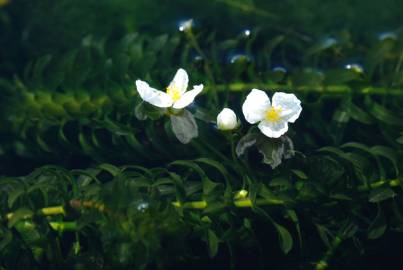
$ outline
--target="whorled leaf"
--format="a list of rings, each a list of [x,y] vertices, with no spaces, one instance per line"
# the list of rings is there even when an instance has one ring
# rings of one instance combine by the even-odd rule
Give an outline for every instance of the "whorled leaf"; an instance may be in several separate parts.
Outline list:
[[[248,148],[252,147],[256,143],[259,136],[258,134],[248,133],[239,140],[236,147],[236,153],[238,157],[239,157],[245,153]]]
[[[280,165],[284,159],[288,159],[294,156],[294,147],[292,142],[290,138],[286,136],[283,136],[278,139],[271,139],[264,137],[260,137],[257,143],[257,147],[259,151],[263,156],[263,163],[270,165],[274,169]]]
[[[176,137],[181,143],[186,144],[188,143],[193,139],[198,137],[198,127],[195,119],[192,113],[187,110],[184,110],[183,112],[177,115],[171,115],[170,117],[172,128],[173,131]]]

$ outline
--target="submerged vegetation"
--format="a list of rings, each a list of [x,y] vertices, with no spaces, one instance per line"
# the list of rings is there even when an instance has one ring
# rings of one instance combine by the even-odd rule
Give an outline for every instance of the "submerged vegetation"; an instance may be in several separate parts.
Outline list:
[[[400,251],[403,244],[403,108],[403,25],[399,12],[403,6],[397,1],[350,1],[318,4],[317,0],[291,1],[242,1],[212,0],[202,4],[192,1],[106,1],[11,1],[0,1],[0,154],[0,269],[181,269],[240,269],[244,267],[267,269],[374,269],[403,267]],[[168,84],[179,68],[178,77]],[[379,20],[374,24],[374,13]],[[161,94],[154,89],[166,90]]]

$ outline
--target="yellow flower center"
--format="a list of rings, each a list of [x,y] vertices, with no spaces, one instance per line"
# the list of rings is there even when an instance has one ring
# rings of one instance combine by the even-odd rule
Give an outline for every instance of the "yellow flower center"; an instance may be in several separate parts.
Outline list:
[[[272,107],[266,112],[266,116],[265,119],[270,122],[278,122],[276,121],[280,120],[280,114],[282,110],[281,108]]]
[[[174,102],[175,102],[180,99],[181,95],[181,93],[180,91],[177,87],[173,86],[168,86],[166,91],[168,95],[170,95]]]

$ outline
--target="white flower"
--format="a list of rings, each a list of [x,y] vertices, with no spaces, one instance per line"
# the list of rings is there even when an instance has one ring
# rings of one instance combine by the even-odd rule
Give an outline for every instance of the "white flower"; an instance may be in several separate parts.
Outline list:
[[[218,129],[225,131],[226,130],[232,130],[236,128],[238,124],[237,118],[236,115],[233,110],[232,110],[228,108],[225,108],[218,114],[217,119],[217,123]]]
[[[264,135],[273,138],[278,138],[287,132],[288,128],[288,122],[292,123],[297,120],[302,110],[301,101],[293,94],[289,94],[281,92],[277,92],[273,95],[271,104],[269,97],[263,90],[253,89],[248,95],[242,107],[243,113],[247,121],[252,124],[259,122],[258,126]]]
[[[192,28],[194,24],[194,23],[193,19],[188,19],[190,20],[182,21],[179,25],[179,31],[184,32],[190,31]]]
[[[202,84],[194,86],[192,90],[186,92],[188,85],[188,81],[189,81],[187,73],[184,69],[178,69],[172,81],[166,89],[166,92],[160,91],[150,87],[146,82],[140,80],[136,80],[136,86],[140,96],[143,100],[155,106],[163,108],[172,107],[175,109],[181,109],[187,106],[192,103],[197,95],[201,92],[203,88]]]

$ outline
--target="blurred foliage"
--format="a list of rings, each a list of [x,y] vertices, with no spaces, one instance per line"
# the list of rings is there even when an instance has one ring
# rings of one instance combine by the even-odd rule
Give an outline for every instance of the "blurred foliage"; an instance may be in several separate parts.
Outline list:
[[[326,269],[376,268],[380,261],[392,267],[403,266],[397,251],[402,243],[402,218],[403,92],[403,31],[400,13],[402,5],[399,1],[334,1],[325,3],[314,0],[292,1],[242,1],[212,0],[199,4],[193,1],[128,1],[47,1],[9,0],[0,3],[0,243],[0,269],[45,269],[49,268],[98,269],[204,269],[214,263],[220,268],[229,268]],[[257,130],[244,124],[234,133],[221,133],[215,126],[215,117],[224,105],[230,107],[241,117],[241,104],[252,87],[274,92],[281,90],[295,93],[302,101],[303,111],[299,120],[291,126],[286,139],[266,142],[259,137],[256,148],[247,143],[256,138]],[[199,136],[186,145],[181,144],[172,132],[169,117],[140,101],[133,82],[138,78],[163,90],[179,66],[185,68],[191,76],[191,83],[204,83],[205,91],[188,110],[196,117]],[[178,29],[189,18],[190,28]]]

